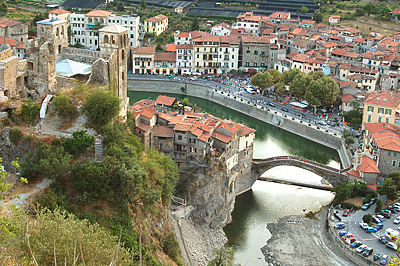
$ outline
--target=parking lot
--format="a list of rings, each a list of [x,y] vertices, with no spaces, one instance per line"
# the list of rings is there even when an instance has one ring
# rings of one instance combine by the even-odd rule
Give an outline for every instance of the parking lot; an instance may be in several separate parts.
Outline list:
[[[351,213],[346,217],[342,216],[344,209],[336,209],[334,210],[337,214],[342,220],[341,222],[345,223],[345,228],[341,229],[337,229],[337,233],[344,231],[352,233],[356,241],[360,241],[369,247],[373,248],[373,254],[367,257],[372,260],[375,253],[379,253],[382,258],[382,255],[388,255],[390,260],[390,255],[395,255],[395,251],[389,248],[384,244],[379,241],[379,237],[384,236],[387,228],[391,228],[395,230],[398,227],[400,227],[400,224],[397,225],[392,222],[396,219],[396,217],[400,216],[400,212],[392,214],[391,218],[382,220],[383,228],[373,233],[369,233],[364,230],[359,224],[363,222],[362,217],[366,214],[370,213],[373,214],[376,206],[374,203],[368,210],[359,210]],[[335,225],[339,220],[335,218]]]

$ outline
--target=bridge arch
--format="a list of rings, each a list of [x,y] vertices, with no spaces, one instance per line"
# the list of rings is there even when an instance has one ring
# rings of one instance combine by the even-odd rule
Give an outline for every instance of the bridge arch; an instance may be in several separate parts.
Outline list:
[[[342,170],[340,170],[318,163],[314,161],[295,156],[278,156],[265,159],[253,159],[253,164],[252,169],[257,175],[257,179],[264,180],[266,179],[260,177],[267,171],[275,167],[280,166],[293,166],[301,168],[307,170],[320,176],[328,183],[334,187],[344,181],[348,182],[348,176],[344,175]],[[302,182],[299,180],[299,184]]]

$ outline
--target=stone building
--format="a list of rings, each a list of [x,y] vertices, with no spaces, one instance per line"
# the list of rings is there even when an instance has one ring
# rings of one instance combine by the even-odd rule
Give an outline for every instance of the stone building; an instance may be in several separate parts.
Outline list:
[[[19,96],[19,94],[22,90],[24,85],[24,67],[23,62],[20,62],[19,58],[13,54],[11,48],[8,44],[4,42],[0,47],[0,102],[8,98]]]
[[[17,41],[20,42],[26,43],[28,40],[28,26],[25,24],[15,20],[4,17],[0,17],[0,36],[2,37],[6,37]]]

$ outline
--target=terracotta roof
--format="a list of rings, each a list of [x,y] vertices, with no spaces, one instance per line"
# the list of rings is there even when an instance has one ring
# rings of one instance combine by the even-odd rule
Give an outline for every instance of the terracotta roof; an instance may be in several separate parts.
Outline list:
[[[400,13],[400,8],[395,8],[395,10],[393,10],[392,14],[399,15]]]
[[[309,20],[304,20],[300,23],[303,24],[311,24],[312,25],[316,23],[315,21]]]
[[[397,132],[400,128],[398,128],[393,125],[385,123],[364,123],[364,127],[366,128],[369,133],[373,135],[380,132],[389,130]]]
[[[190,37],[189,32],[181,32],[175,37],[188,38]]]
[[[339,45],[337,43],[333,42],[328,42],[330,43],[326,43],[322,44],[323,47],[328,48],[336,47]]]
[[[239,132],[240,136],[245,136],[249,134],[257,132],[255,131],[257,130],[244,126],[243,124],[242,127],[241,127]]]
[[[214,42],[219,42],[220,40],[219,36],[215,35],[212,35],[207,33],[203,33],[203,34],[197,37],[193,37],[193,42],[194,42],[198,41],[196,42],[206,41],[211,42],[209,41]]]
[[[112,12],[101,10],[93,10],[85,14],[85,16],[90,17],[107,17],[111,15],[112,13]]]
[[[167,126],[164,126],[158,125],[154,127],[153,128],[153,132],[154,136],[159,137],[163,137],[172,138],[174,136],[174,132],[172,128]]]
[[[276,19],[288,19],[290,14],[291,13],[278,12],[276,12],[270,15],[272,16],[269,17]]]
[[[340,19],[341,18],[340,15],[331,15],[330,18],[335,19]]]
[[[377,166],[375,161],[367,156],[363,156],[361,160],[361,164],[359,167],[360,171],[364,173],[377,173],[379,174],[380,172]]]
[[[139,47],[137,48],[133,48],[131,49],[133,54],[155,54],[155,47]]]
[[[162,95],[159,95],[155,102],[157,104],[161,104],[167,106],[172,106],[176,99],[176,98],[166,96]]]
[[[232,139],[232,138],[224,134],[214,131],[212,134],[212,137],[225,143],[229,143]]]
[[[154,108],[150,107],[147,107],[143,109],[141,113],[141,115],[151,119],[151,118],[155,115],[156,111]]]
[[[245,43],[262,43],[266,44],[270,43],[271,37],[261,36],[242,36],[242,42]]]
[[[377,185],[375,184],[367,184],[367,187],[375,191],[377,191]]]
[[[147,19],[144,21],[149,22],[158,23],[164,20],[168,19],[168,17],[161,14]]]
[[[349,171],[348,170],[347,174],[350,175],[354,176],[358,178],[361,178],[360,174],[358,170],[353,169]]]
[[[292,57],[293,62],[294,61],[299,62],[304,62],[308,59],[308,55],[304,54],[298,54]]]
[[[156,52],[155,55],[154,61],[163,61],[172,62],[176,62],[176,53],[164,52]]]
[[[354,98],[355,100],[355,96],[350,94],[346,94],[341,97],[342,102],[351,102]]]
[[[400,94],[386,90],[382,90],[384,91],[375,91],[371,93],[369,97],[365,100],[364,104],[371,104],[375,105],[384,106],[395,108],[400,104]]]
[[[58,8],[58,9],[53,10],[48,13],[55,14],[68,14],[72,12],[62,9]]]
[[[148,131],[153,127],[150,126],[140,122],[136,127],[142,130],[147,132]]]
[[[178,45],[177,44],[176,49],[193,49],[193,44],[180,44],[182,45]]]
[[[22,24],[22,23],[16,20],[11,19],[4,17],[0,17],[0,24],[3,24],[7,26],[11,26],[10,27]]]
[[[190,124],[186,124],[180,123],[178,125],[177,123],[173,129],[175,131],[189,131],[192,126]]]
[[[166,51],[169,52],[176,52],[177,46],[176,44],[167,44],[166,47]]]
[[[200,140],[204,142],[208,142],[208,140],[211,136],[208,134],[203,132],[203,134],[202,134],[197,138]]]
[[[304,48],[305,47],[310,44],[314,43],[314,41],[309,39],[302,39],[298,38],[293,41],[292,46],[296,46]]]

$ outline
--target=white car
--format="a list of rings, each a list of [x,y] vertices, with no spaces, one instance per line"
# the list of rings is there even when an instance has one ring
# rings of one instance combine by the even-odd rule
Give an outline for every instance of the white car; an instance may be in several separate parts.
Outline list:
[[[359,223],[360,227],[365,230],[365,229],[369,227],[370,226],[366,223]]]
[[[380,215],[375,215],[382,221],[386,220],[385,219],[384,216]]]
[[[323,126],[326,126],[328,124],[326,122],[319,120],[321,121],[318,121],[319,124]]]
[[[400,222],[400,216],[398,217],[393,221],[395,225],[396,224],[399,224]]]
[[[357,254],[358,253],[360,253],[364,251],[368,246],[364,244],[360,246],[356,249]]]

